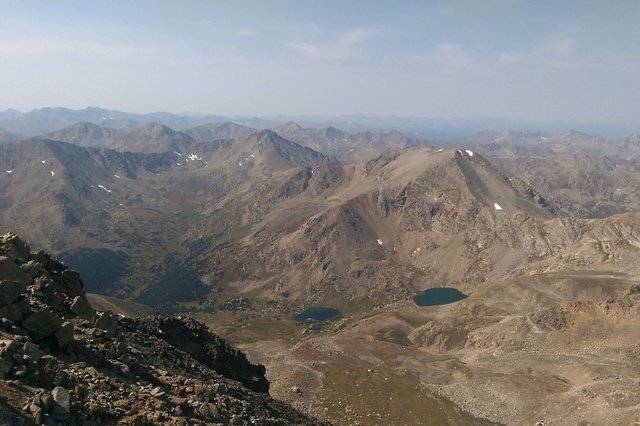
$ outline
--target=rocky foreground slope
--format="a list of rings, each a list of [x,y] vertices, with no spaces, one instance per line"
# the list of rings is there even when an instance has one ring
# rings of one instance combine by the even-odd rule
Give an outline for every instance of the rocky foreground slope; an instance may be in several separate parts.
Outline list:
[[[181,424],[317,424],[315,420],[270,397],[264,366],[249,363],[245,355],[211,332],[202,324],[191,319],[178,317],[149,317],[142,319],[129,319],[106,312],[96,312],[87,301],[79,275],[43,252],[31,253],[28,246],[12,233],[0,237],[0,402],[0,424]]]

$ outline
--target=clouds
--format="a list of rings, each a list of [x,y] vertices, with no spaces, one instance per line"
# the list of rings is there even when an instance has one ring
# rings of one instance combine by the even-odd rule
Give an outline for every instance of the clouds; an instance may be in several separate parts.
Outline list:
[[[579,66],[588,66],[583,57],[579,59],[576,55],[578,48],[578,42],[572,38],[560,37],[544,39],[526,51],[514,52],[504,52],[499,54],[497,61],[499,65],[513,65],[525,63],[529,66],[534,66],[545,67],[548,69],[562,67]]]
[[[564,39],[557,40],[553,43],[552,48],[557,56],[566,56],[571,54],[575,52],[577,44],[575,40],[567,38],[562,38]]]
[[[113,43],[103,43],[95,41],[86,41],[70,39],[33,38],[31,39],[21,39],[10,41],[0,41],[0,58],[15,59],[26,59],[52,55],[98,56],[103,56],[112,58],[141,55],[150,51],[149,46],[141,46]]]
[[[297,41],[288,43],[288,46],[304,54],[305,56],[316,59],[332,61],[341,60],[361,56],[362,52],[360,48],[363,43],[370,39],[373,33],[371,30],[363,29],[358,29],[339,33],[335,35],[330,35],[322,32],[322,39],[333,39],[330,41],[320,41],[316,42],[304,41]]]
[[[435,53],[424,57],[425,60],[452,68],[462,68],[468,66],[474,62],[473,58],[465,52],[465,49],[459,44],[449,42],[445,42],[438,45]]]
[[[524,55],[519,53],[501,53],[498,58],[498,62],[501,64],[514,64],[519,62],[523,59]]]

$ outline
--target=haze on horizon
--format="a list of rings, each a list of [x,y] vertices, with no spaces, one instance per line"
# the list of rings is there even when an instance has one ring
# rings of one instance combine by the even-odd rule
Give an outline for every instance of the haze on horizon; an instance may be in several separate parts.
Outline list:
[[[438,118],[497,117],[543,121],[604,122],[638,125],[640,86],[640,2],[629,0],[607,2],[589,1],[472,0],[391,3],[364,1],[337,2],[251,1],[95,1],[63,0],[54,2],[0,0],[0,110],[12,108],[24,111],[47,106],[82,108],[91,105],[134,112],[185,111],[230,115],[263,115],[275,114],[332,116],[357,113]]]

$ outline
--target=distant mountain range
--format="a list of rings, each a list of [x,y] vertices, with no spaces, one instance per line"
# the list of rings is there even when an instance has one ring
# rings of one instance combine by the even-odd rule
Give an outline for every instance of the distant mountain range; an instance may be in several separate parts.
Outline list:
[[[46,139],[66,142],[85,147],[106,148],[122,151],[141,152],[150,152],[183,151],[194,145],[206,143],[217,140],[235,140],[259,133],[258,129],[227,121],[228,122],[213,122],[178,131],[157,122],[146,123],[134,128],[120,129],[99,126],[90,122],[79,122],[40,136]],[[408,137],[397,131],[374,130],[355,133],[346,132],[332,127],[324,128],[303,128],[292,122],[272,127],[273,131],[287,139],[344,162],[368,161],[383,152],[424,145],[425,141]],[[18,140],[15,136],[7,133],[6,142]]]
[[[131,113],[94,107],[89,107],[81,110],[75,110],[64,108],[43,108],[25,112],[10,109],[0,113],[0,129],[24,137],[30,137],[51,132],[79,122],[88,122],[104,127],[119,129],[130,129],[146,123],[158,122],[176,130],[184,130],[212,123],[221,123],[227,121],[258,129],[271,128],[293,120],[303,127],[312,128],[334,127],[351,132],[360,132],[377,129],[395,130],[414,138],[443,139],[458,138],[489,129],[505,129],[513,131],[533,132],[538,131],[558,133],[565,132],[573,129],[610,138],[618,138],[633,133],[640,133],[640,126],[633,124],[585,123],[555,122],[539,122],[501,118],[470,118],[440,119],[413,117],[382,116],[359,114],[331,117],[274,115],[263,117],[228,116],[205,114],[176,114],[165,112],[142,114]],[[228,129],[228,135],[239,136]]]
[[[488,131],[439,150],[394,131],[371,131],[353,134],[334,128],[306,129],[292,122],[265,131],[231,123],[203,125],[180,132],[158,123],[147,123],[133,129],[111,129],[82,121],[41,137],[0,145],[0,195],[2,224],[9,224],[32,241],[55,252],[83,273],[91,291],[137,298],[156,306],[174,307],[174,303],[195,300],[214,306],[226,303],[233,293],[231,283],[250,282],[263,289],[252,291],[252,297],[289,306],[331,300],[334,305],[366,297],[380,303],[412,293],[408,271],[425,262],[439,262],[416,274],[437,277],[440,282],[466,288],[488,276],[505,274],[490,258],[498,247],[508,247],[501,257],[517,264],[531,257],[549,257],[579,240],[583,234],[562,220],[568,213],[587,218],[635,210],[640,204],[635,187],[640,183],[638,162],[607,156],[609,149],[638,158],[635,138],[612,141],[580,133],[534,134]],[[437,259],[465,248],[454,264]],[[512,214],[528,216],[525,233]],[[551,241],[545,236],[551,232],[565,235],[560,241]],[[297,279],[304,274],[306,278],[302,288]],[[414,233],[429,235],[415,240]]]
[[[217,116],[134,115],[91,108],[81,111],[54,109],[29,113],[5,112],[3,123],[22,123],[23,127],[8,127],[0,145],[0,231],[17,231],[36,248],[45,248],[82,273],[86,287],[102,304],[113,304],[114,296],[128,299],[127,309],[137,314],[141,302],[158,310],[198,316],[220,333],[239,342],[268,366],[275,396],[335,424],[413,424],[432,418],[434,424],[523,424],[540,419],[571,418],[567,423],[630,424],[638,418],[637,324],[640,317],[640,140],[636,134],[612,139],[578,131],[537,131],[489,130],[457,138],[427,140],[378,121],[379,126],[335,125],[275,119],[230,120]],[[451,305],[419,307],[413,297],[438,287],[451,287],[469,296]],[[340,316],[334,320],[299,322],[296,314],[330,310]],[[12,267],[37,277],[39,265],[22,259]],[[164,333],[153,320],[143,332],[154,340]],[[87,323],[82,334],[94,346],[98,337]],[[180,398],[209,397],[197,387]],[[37,282],[43,292],[30,295],[50,299],[46,282]]]

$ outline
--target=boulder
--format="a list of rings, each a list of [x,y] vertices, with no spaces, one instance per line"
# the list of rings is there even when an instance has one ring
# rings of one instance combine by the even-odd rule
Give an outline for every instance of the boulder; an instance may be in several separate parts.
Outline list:
[[[27,283],[24,281],[14,281],[4,280],[5,276],[0,272],[0,279],[4,279],[0,283],[0,306],[4,306],[12,303],[16,301],[22,294],[26,292],[27,287]]]
[[[21,325],[37,338],[47,337],[55,332],[60,328],[62,321],[47,310],[40,310],[29,313],[26,319],[22,323]]]
[[[83,284],[79,273],[73,270],[68,269],[62,272],[62,276],[67,288],[67,295],[70,297],[83,294]]]
[[[24,297],[20,297],[18,300],[13,303],[0,308],[0,317],[5,318],[13,322],[19,321],[23,319],[25,314],[29,311],[29,303],[28,299]]]
[[[21,265],[20,264],[20,269],[26,273],[31,279],[35,278],[40,272],[42,269],[42,265],[38,262],[34,260],[31,260]]]
[[[14,258],[22,258],[30,254],[30,249],[28,245],[17,237],[14,233],[7,233],[0,237],[0,244],[2,247],[2,251],[0,254]]]
[[[59,347],[63,347],[73,340],[74,336],[74,328],[72,322],[64,322],[60,327],[55,333],[56,341]]]
[[[100,312],[95,322],[95,326],[104,331],[107,338],[112,338],[116,337],[118,322],[118,318],[109,312]]]
[[[23,353],[29,357],[31,359],[35,361],[39,360],[44,354],[42,350],[41,350],[39,346],[29,341],[28,341],[23,344]]]
[[[14,362],[12,356],[12,354],[17,346],[17,342],[14,340],[8,339],[0,340],[0,379],[4,379],[6,375],[12,369]]]
[[[70,409],[71,405],[70,400],[70,395],[69,391],[59,385],[53,389],[51,393],[53,400],[52,412],[51,414],[53,419],[57,421],[63,421],[67,420],[70,416]]]
[[[96,314],[95,310],[91,307],[88,301],[84,295],[79,295],[74,297],[73,301],[70,307],[71,311],[81,318],[88,320],[93,320]]]
[[[220,415],[218,408],[214,404],[210,403],[203,403],[198,410],[198,413],[205,419],[211,421],[217,420]]]
[[[22,282],[26,283],[30,280],[30,276],[21,269],[14,259],[9,258],[5,256],[0,256],[0,278],[5,280]]]

